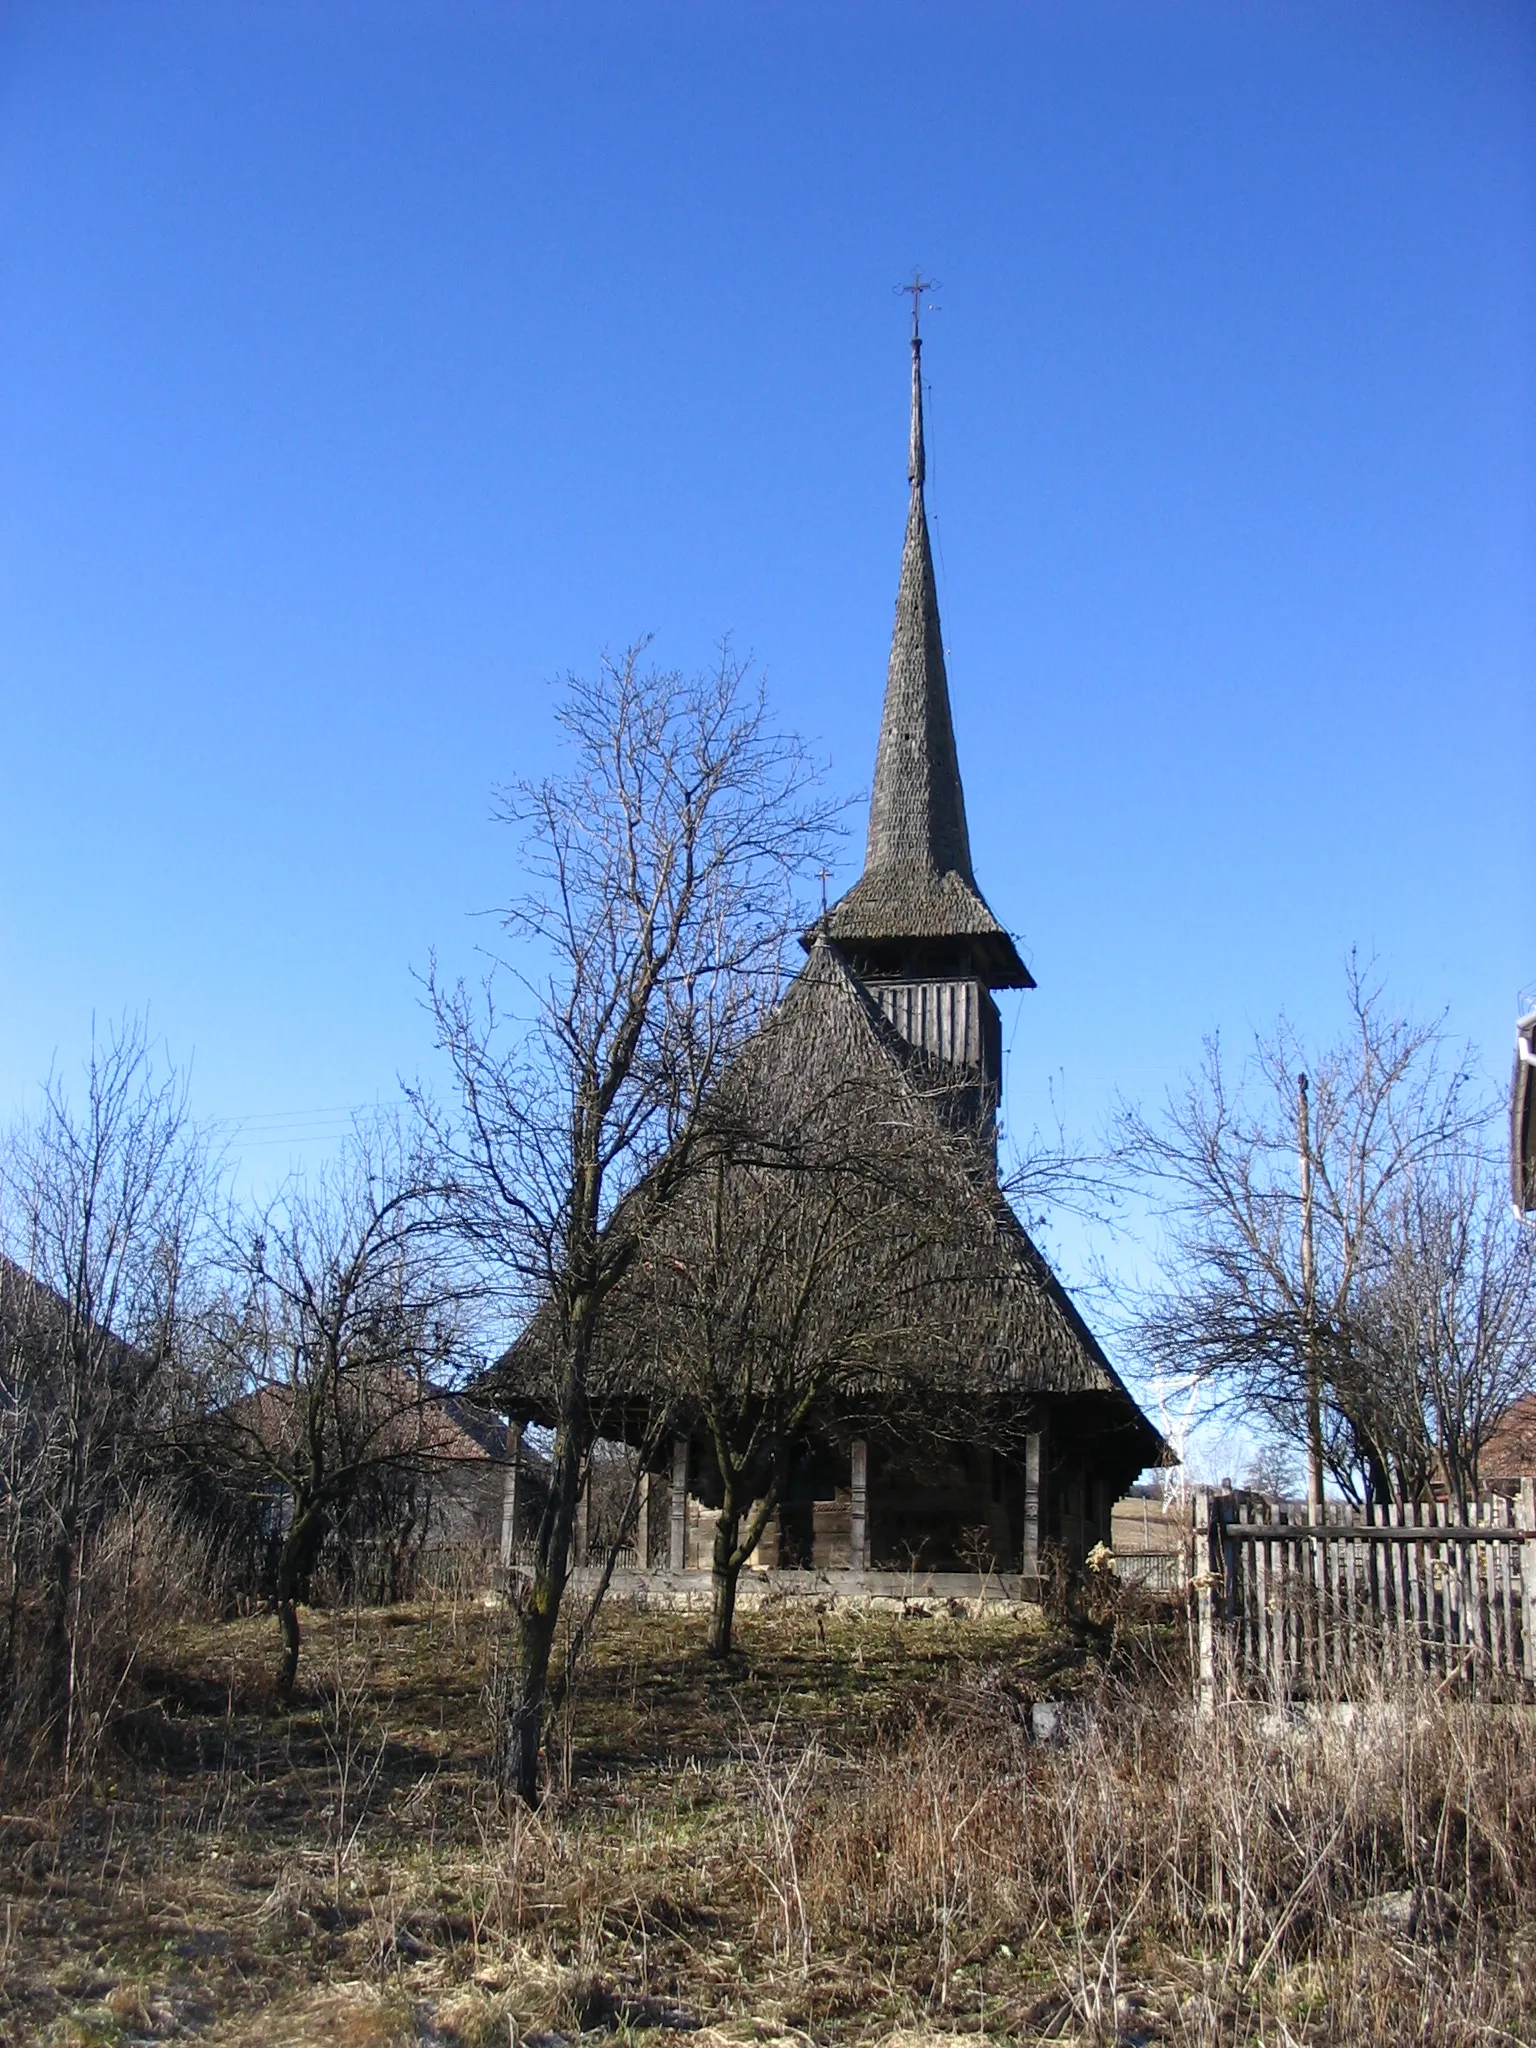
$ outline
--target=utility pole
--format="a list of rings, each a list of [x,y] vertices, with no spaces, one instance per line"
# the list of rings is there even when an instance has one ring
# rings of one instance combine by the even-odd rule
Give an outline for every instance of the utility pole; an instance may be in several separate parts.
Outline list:
[[[1297,1106],[1298,1144],[1301,1208],[1301,1270],[1303,1301],[1303,1329],[1307,1411],[1309,1520],[1319,1524],[1323,1517],[1323,1476],[1322,1403],[1316,1332],[1316,1283],[1308,1076],[1303,1072],[1297,1076],[1298,1101]]]

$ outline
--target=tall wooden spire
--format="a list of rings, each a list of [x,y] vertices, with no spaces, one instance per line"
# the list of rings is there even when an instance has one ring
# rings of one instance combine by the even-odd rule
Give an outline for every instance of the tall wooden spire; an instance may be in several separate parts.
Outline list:
[[[912,404],[909,467],[910,497],[883,714],[868,823],[866,869],[919,867],[936,874],[953,872],[974,887],[963,794],[954,739],[924,493],[925,457],[923,434],[920,339],[912,339]]]
[[[886,690],[870,806],[864,872],[859,882],[824,916],[821,929],[871,962],[919,961],[938,970],[971,967],[992,987],[1034,986],[1011,939],[987,906],[975,883],[952,719],[924,494],[925,458],[920,339],[914,318],[909,466],[910,494]]]

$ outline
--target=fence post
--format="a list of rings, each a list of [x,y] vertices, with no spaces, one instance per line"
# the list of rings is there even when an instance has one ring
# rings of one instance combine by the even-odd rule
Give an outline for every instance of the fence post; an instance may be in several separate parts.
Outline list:
[[[1522,1672],[1527,1680],[1536,1681],[1536,1541],[1531,1540],[1536,1531],[1536,1478],[1527,1475],[1521,1480],[1517,1514],[1518,1526],[1527,1538],[1520,1545]]]
[[[1211,1493],[1206,1487],[1195,1490],[1193,1505],[1192,1560],[1191,1584],[1196,1602],[1199,1707],[1202,1713],[1213,1712],[1215,1704],[1215,1628],[1214,1595],[1216,1574],[1214,1568]]]

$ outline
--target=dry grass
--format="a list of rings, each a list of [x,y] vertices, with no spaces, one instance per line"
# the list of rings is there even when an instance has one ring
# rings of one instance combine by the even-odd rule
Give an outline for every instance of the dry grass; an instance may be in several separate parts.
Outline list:
[[[141,1649],[192,1617],[205,1618],[220,1608],[222,1561],[215,1546],[199,1536],[156,1489],[146,1488],[113,1511],[88,1547],[69,1608],[69,1685],[67,1701],[55,1704],[45,1696],[42,1681],[48,1665],[41,1580],[45,1560],[27,1552],[5,1501],[0,1498],[0,1605],[6,1654],[0,1657],[7,1682],[0,1689],[0,1786],[27,1780],[37,1773],[89,1780],[105,1759],[114,1727],[139,1698]]]
[[[0,2039],[104,2042],[183,2036],[213,2041],[497,2044],[588,2029],[618,2038],[696,2016],[695,2042],[866,2040],[983,2033],[998,2039],[1266,2043],[1530,2040],[1536,2031],[1532,1957],[1520,1929],[1536,1920],[1536,1798],[1526,1717],[1400,1690],[1348,1715],[1298,1722],[1247,1711],[1201,1721],[1157,1668],[1155,1630],[1135,1645],[993,1619],[748,1614],[730,1673],[709,1665],[701,1619],[611,1612],[566,1732],[570,1779],[541,1814],[505,1813],[492,1793],[483,1697],[498,1648],[485,1610],[456,1598],[411,1609],[309,1618],[303,1697],[283,1712],[270,1703],[273,1624],[182,1625],[150,1668],[131,1743],[69,1800],[12,1801],[0,1822]],[[1031,1738],[1029,1706],[1038,1697],[1072,1702],[1057,1745]]]

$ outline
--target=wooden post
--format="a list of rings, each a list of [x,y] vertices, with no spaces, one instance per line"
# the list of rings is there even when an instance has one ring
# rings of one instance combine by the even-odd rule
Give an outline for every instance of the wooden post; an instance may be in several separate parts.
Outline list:
[[[1517,1514],[1518,1525],[1527,1538],[1520,1545],[1522,1672],[1527,1680],[1536,1681],[1536,1540],[1532,1540],[1536,1533],[1536,1479],[1528,1476],[1521,1481]]]
[[[685,1435],[674,1438],[673,1451],[669,1565],[674,1574],[686,1570],[688,1439]]]
[[[515,1561],[517,1548],[517,1522],[519,1506],[519,1483],[521,1456],[521,1429],[514,1427],[510,1432],[510,1458],[504,1482],[500,1547],[500,1556],[503,1567],[509,1567]]]
[[[647,1470],[640,1475],[637,1503],[634,1541],[638,1570],[643,1572],[649,1569],[650,1553],[650,1501],[651,1473]]]
[[[1025,1447],[1025,1485],[1022,1550],[1020,1568],[1023,1576],[1038,1578],[1041,1553],[1045,1537],[1044,1485],[1045,1481],[1044,1436],[1040,1431],[1027,1435]]]
[[[868,1570],[869,1554],[868,1531],[868,1468],[867,1441],[855,1438],[851,1447],[850,1540],[849,1566],[851,1570],[861,1572]]]
[[[1308,1456],[1308,1522],[1321,1523],[1324,1485],[1321,1407],[1321,1380],[1316,1341],[1315,1260],[1308,1079],[1304,1073],[1297,1076],[1298,1106],[1298,1142],[1301,1212],[1301,1274],[1303,1297]]]
[[[506,1478],[502,1484],[502,1565],[510,1565],[518,1553],[518,1453],[522,1448],[522,1433],[512,1439],[512,1460],[506,1469]]]
[[[1199,1705],[1201,1713],[1211,1713],[1215,1706],[1215,1625],[1214,1596],[1215,1580],[1212,1531],[1211,1495],[1208,1489],[1200,1488],[1194,1493],[1192,1547],[1192,1583],[1196,1604]]]

